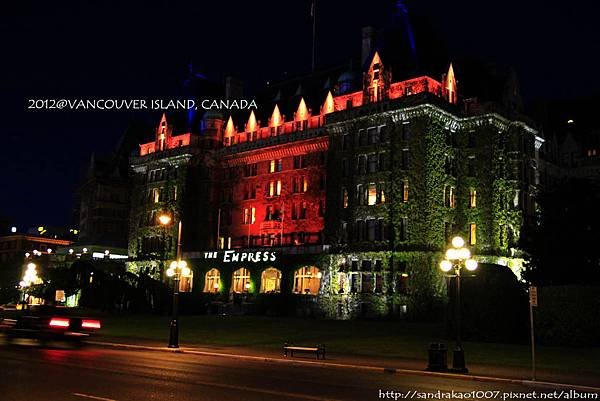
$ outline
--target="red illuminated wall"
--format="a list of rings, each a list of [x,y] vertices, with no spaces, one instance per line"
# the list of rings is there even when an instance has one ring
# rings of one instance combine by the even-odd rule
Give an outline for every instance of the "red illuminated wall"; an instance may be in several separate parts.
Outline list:
[[[322,243],[322,232],[324,227],[325,187],[325,157],[329,141],[325,136],[288,144],[232,155],[224,161],[221,174],[223,178],[218,195],[221,212],[221,237],[231,237],[232,247],[247,247],[312,244]],[[277,161],[281,160],[281,171],[270,172],[271,160],[276,160],[275,165],[277,171],[279,165]],[[250,224],[244,224],[244,209],[248,210],[246,221],[251,221],[253,207],[255,220]],[[299,158],[294,165],[294,157],[302,157],[301,166]],[[256,165],[256,176],[252,170],[251,165]],[[273,196],[269,195],[273,181]],[[271,207],[272,215],[268,215],[268,207]]]

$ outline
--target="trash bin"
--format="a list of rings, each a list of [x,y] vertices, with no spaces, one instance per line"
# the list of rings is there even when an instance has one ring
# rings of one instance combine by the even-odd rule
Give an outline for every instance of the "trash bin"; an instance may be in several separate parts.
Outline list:
[[[444,371],[448,369],[447,362],[447,348],[445,344],[441,343],[431,343],[428,350],[428,365],[427,370],[432,371]]]

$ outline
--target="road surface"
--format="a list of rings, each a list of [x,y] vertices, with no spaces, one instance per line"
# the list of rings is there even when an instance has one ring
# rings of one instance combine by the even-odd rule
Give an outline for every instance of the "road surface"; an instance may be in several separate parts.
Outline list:
[[[251,361],[229,358],[149,351],[123,350],[93,346],[77,349],[66,347],[44,348],[24,339],[16,344],[7,344],[0,341],[0,401],[40,400],[55,401],[84,401],[88,400],[121,401],[175,400],[180,401],[255,401],[308,400],[317,401],[352,400],[361,401],[389,399],[390,391],[408,393],[409,397],[398,398],[424,399],[421,392],[466,392],[476,390],[486,391],[501,390],[495,398],[501,400],[503,391],[523,392],[540,391],[522,386],[397,374],[305,366],[277,362]],[[480,396],[468,399],[488,399]]]

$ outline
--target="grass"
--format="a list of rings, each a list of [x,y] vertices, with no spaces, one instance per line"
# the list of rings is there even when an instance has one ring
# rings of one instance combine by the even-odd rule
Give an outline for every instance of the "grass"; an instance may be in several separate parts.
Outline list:
[[[185,316],[180,319],[180,342],[187,345],[220,346],[234,346],[265,349],[279,349],[285,341],[301,345],[325,344],[328,350],[341,353],[380,357],[414,358],[425,360],[430,342],[444,342],[451,347],[454,341],[441,337],[444,331],[439,324],[353,320],[349,321],[319,320],[291,318],[232,316]],[[538,368],[576,372],[600,374],[600,348],[539,347],[537,351]],[[164,341],[168,328],[169,317],[136,315],[120,317],[105,317],[102,332],[104,336]],[[465,342],[464,346],[468,353],[469,363],[530,368],[530,345],[470,342]]]

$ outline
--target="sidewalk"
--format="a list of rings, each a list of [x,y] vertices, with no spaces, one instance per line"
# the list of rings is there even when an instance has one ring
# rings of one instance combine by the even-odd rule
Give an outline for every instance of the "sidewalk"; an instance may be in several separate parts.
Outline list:
[[[268,349],[231,346],[188,346],[180,343],[180,349],[170,349],[166,347],[166,343],[141,339],[97,336],[89,343],[105,346],[113,346],[121,348],[145,349],[161,351],[179,352],[227,357],[326,366],[339,368],[373,370],[391,373],[429,375],[468,380],[476,380],[500,383],[514,383],[535,384],[545,387],[578,388],[583,391],[600,391],[600,377],[592,374],[546,369],[537,371],[536,382],[531,383],[531,370],[519,367],[507,366],[496,366],[481,364],[469,364],[467,355],[468,374],[440,373],[426,371],[427,361],[425,355],[423,360],[403,358],[389,358],[360,355],[343,354],[327,351],[325,360],[317,360],[309,355],[291,358],[284,357],[283,352],[275,349]],[[451,366],[451,351],[448,357]]]

